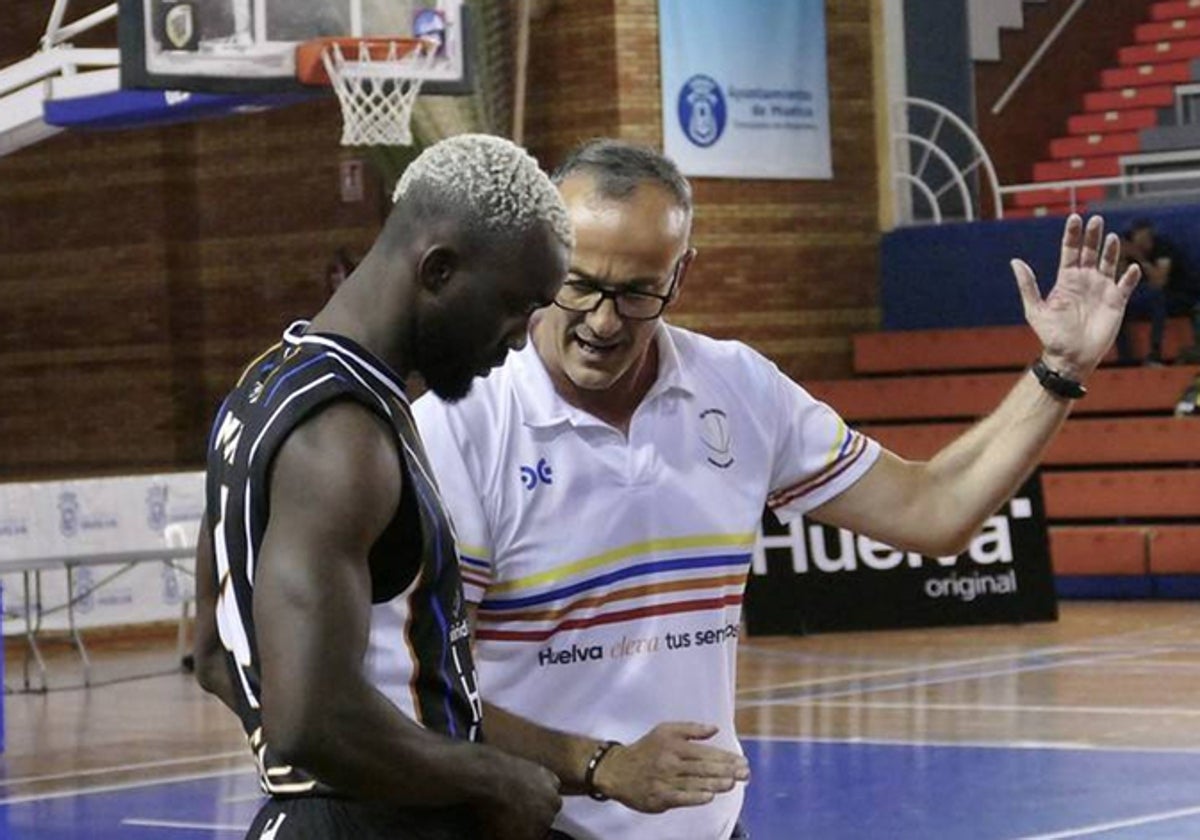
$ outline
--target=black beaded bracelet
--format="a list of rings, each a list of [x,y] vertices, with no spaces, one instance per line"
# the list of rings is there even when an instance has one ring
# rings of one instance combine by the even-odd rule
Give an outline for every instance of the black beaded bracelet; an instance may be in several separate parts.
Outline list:
[[[584,789],[589,797],[597,801],[606,801],[610,798],[596,789],[594,779],[597,768],[603,759],[613,747],[622,746],[619,742],[610,740],[599,744],[588,761],[584,776]]]
[[[1048,367],[1043,358],[1038,357],[1031,366],[1031,371],[1043,388],[1060,398],[1073,400],[1083,398],[1087,393],[1087,389],[1078,381],[1071,379]]]

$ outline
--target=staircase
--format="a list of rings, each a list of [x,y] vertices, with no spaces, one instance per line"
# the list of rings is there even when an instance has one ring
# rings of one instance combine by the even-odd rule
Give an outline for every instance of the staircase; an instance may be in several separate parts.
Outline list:
[[[1051,182],[1200,169],[1200,0],[1165,0],[1150,6],[1150,20],[1134,28],[1134,43],[1119,50],[1116,66],[1101,72],[1098,89],[1083,96],[1082,110],[1068,119],[1068,135],[1050,141],[1047,157],[1034,165],[1034,182]],[[1005,218],[1061,215],[1118,200],[1124,205],[1161,199],[1168,194],[1191,193],[1191,198],[1200,198],[1200,179],[1158,181],[1131,197],[1115,186],[1089,186],[1072,189],[1052,187],[1009,195],[1005,210]]]

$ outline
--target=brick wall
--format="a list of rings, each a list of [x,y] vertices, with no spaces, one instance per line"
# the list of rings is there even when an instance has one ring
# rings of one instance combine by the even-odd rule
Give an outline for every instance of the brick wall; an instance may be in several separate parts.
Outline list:
[[[716,336],[744,339],[777,361],[786,372],[800,379],[844,375],[850,371],[850,335],[877,326],[878,200],[870,0],[830,0],[826,3],[834,175],[831,181],[748,181],[694,178],[697,203],[694,242],[700,253],[673,321]],[[530,68],[531,118],[537,113],[539,130],[530,133],[530,143],[546,163],[555,164],[573,142],[604,132],[661,147],[660,82],[656,0],[607,0],[593,4],[560,0],[535,29],[535,44],[552,44],[557,54],[578,56],[578,61]],[[612,79],[618,79],[616,109],[592,105],[614,87]],[[552,130],[559,117],[567,123]]]
[[[362,204],[342,205],[338,192],[337,107],[325,101],[278,112],[155,130],[61,135],[0,159],[0,382],[0,480],[199,466],[208,425],[219,400],[250,356],[272,342],[291,317],[311,314],[323,301],[323,268],[336,247],[344,244],[359,253],[372,241],[380,211],[377,192]],[[49,10],[49,3],[22,3],[12,26],[0,31],[0,62],[6,65],[33,51]]]
[[[614,27],[615,0],[556,0],[545,15],[533,22],[530,33],[530,54],[528,70],[525,143],[546,167],[554,166],[570,148],[593,136],[612,136],[619,130],[619,98],[616,94],[617,74]]]
[[[361,254],[375,237],[382,198],[376,184],[363,204],[343,205],[338,196],[337,108],[329,101],[281,111],[166,129],[58,137],[0,159],[0,407],[0,480],[192,467],[200,465],[206,429],[218,401],[249,357],[274,339],[290,318],[312,313],[324,300],[323,267],[340,244]],[[720,336],[738,336],[761,348],[797,378],[836,375],[849,370],[849,336],[876,323],[877,202],[868,0],[827,3],[835,179],[828,182],[746,182],[699,179],[695,243],[701,253],[674,321]],[[584,138],[604,134],[660,143],[656,2],[652,0],[559,0],[533,28],[527,134],[529,144],[548,166]],[[0,31],[0,64],[33,52],[50,4],[19,3],[10,26]]]

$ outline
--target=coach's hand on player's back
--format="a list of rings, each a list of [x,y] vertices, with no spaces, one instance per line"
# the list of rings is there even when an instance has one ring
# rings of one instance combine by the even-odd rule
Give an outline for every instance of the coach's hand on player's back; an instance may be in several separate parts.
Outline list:
[[[490,769],[496,782],[488,797],[477,806],[489,840],[545,840],[554,819],[561,808],[560,781],[556,775],[540,765],[485,746],[489,755]]]
[[[743,755],[700,743],[715,736],[719,731],[717,727],[698,723],[663,723],[653,729],[636,742],[614,748],[597,769],[595,783],[599,792],[635,810],[647,813],[657,813],[674,808],[707,804],[718,794],[730,791],[737,783],[749,781],[750,774],[748,762]]]

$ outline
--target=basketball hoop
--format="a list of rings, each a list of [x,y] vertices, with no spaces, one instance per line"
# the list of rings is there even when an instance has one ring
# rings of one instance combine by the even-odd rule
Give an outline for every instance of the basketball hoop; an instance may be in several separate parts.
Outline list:
[[[296,50],[296,74],[300,81],[312,85],[330,84],[338,96],[343,117],[342,144],[348,146],[381,145],[410,145],[412,141],[410,126],[413,108],[423,82],[438,59],[440,42],[432,39],[412,38],[324,38],[303,43]]]

